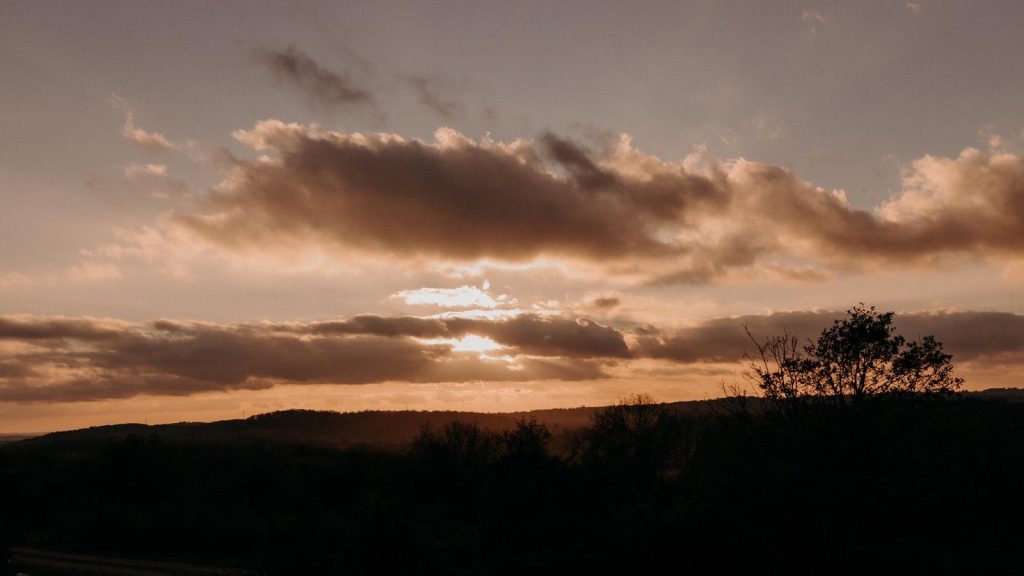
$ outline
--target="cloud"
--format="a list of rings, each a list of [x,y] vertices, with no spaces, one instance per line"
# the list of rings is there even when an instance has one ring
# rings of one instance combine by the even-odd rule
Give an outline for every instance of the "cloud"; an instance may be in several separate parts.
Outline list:
[[[610,377],[603,369],[615,365],[619,377],[659,368],[652,361],[685,366],[695,374],[720,373],[720,365],[744,362],[744,353],[753,351],[745,326],[759,339],[787,331],[803,340],[813,338],[844,313],[829,311],[804,311],[712,319],[688,328],[664,329],[652,326],[623,330],[581,318],[522,315],[503,320],[366,316],[319,322],[232,324],[163,320],[143,324],[87,317],[0,316],[0,402],[86,401],[147,395],[179,395],[303,384],[351,385],[387,382],[436,383],[590,380]],[[933,334],[961,366],[1024,366],[1024,316],[1002,312],[933,312],[896,314],[895,330],[911,339]],[[479,349],[487,354],[467,352],[463,349]]]
[[[95,282],[120,279],[122,275],[121,269],[115,264],[108,262],[83,262],[68,269],[67,274],[68,278],[76,282]]]
[[[450,317],[446,318],[386,317],[371,315],[357,316],[347,320],[300,325],[300,331],[318,334],[363,334],[394,337],[407,336],[422,338],[459,338],[469,335],[486,337],[507,348],[509,353],[542,356],[558,356],[590,358],[626,357],[630,354],[622,332],[608,326],[604,326],[585,318],[551,317],[527,313],[495,320],[475,318]]]
[[[796,336],[803,342],[815,338],[835,320],[846,316],[842,311],[802,311],[712,319],[693,327],[676,330],[664,331],[652,326],[637,331],[633,353],[637,356],[656,358],[682,363],[709,362],[742,362],[744,352],[753,352],[752,343],[746,333],[746,327],[756,339],[788,333]],[[931,334],[952,354],[954,362],[999,361],[1008,359],[1016,363],[1024,363],[1024,316],[1005,312],[960,312],[937,311],[896,314],[893,323],[895,331],[914,341]]]
[[[810,30],[812,35],[816,35],[818,31],[818,26],[826,23],[827,19],[819,12],[812,9],[802,11],[801,20]]]
[[[906,2],[905,5],[906,7],[912,14],[916,16],[921,14],[923,9],[922,4],[915,2]]]
[[[995,127],[991,124],[988,124],[979,129],[978,134],[978,138],[987,145],[988,149],[993,153],[997,153],[1003,150],[1006,146],[1007,142],[1002,136],[995,131]]]
[[[167,176],[167,169],[166,165],[158,164],[146,164],[142,165],[138,164],[133,164],[126,166],[123,171],[126,178],[130,178],[142,175],[161,176]]]
[[[40,340],[56,341],[65,338],[79,339],[89,341],[101,341],[113,339],[132,332],[136,327],[130,323],[116,320],[86,317],[73,317],[51,316],[47,317],[14,315],[16,316],[0,316],[0,339],[29,341]]]
[[[756,115],[753,122],[756,134],[759,139],[773,141],[778,140],[784,136],[785,131],[777,113],[761,111]]]
[[[346,321],[318,323],[304,326],[303,330],[325,333],[366,334],[390,336],[404,335],[425,338],[455,338],[470,334],[482,335],[519,353],[553,356],[573,356],[593,358],[657,358],[681,363],[738,362],[751,347],[745,326],[758,338],[789,332],[805,339],[814,338],[833,321],[843,317],[844,313],[836,311],[804,311],[711,319],[693,327],[674,330],[664,330],[651,326],[628,332],[582,319],[540,317],[526,314],[499,321],[402,317],[358,316]],[[964,362],[1024,351],[1024,316],[1007,313],[965,312],[929,312],[896,315],[896,329],[911,339],[933,334]]]
[[[725,201],[704,178],[680,174],[670,185],[656,181],[622,185],[571,144],[549,137],[542,148],[531,142],[473,141],[449,129],[438,130],[433,144],[383,134],[372,136],[324,131],[270,120],[236,136],[253,147],[275,149],[279,157],[273,161],[244,163],[233,186],[209,194],[200,213],[179,215],[180,221],[218,244],[240,249],[280,244],[299,246],[311,243],[343,252],[352,248],[410,257],[422,256],[467,262],[486,257],[507,261],[526,261],[547,254],[597,261],[639,255],[657,256],[682,250],[657,235],[657,228],[673,225],[683,206]],[[551,151],[556,165],[570,172],[566,178],[551,173],[541,156]],[[596,189],[604,180],[611,186],[607,189]]]
[[[969,147],[955,159],[926,156],[914,162],[905,175],[903,192],[877,209],[880,222],[872,228],[884,236],[879,240],[897,252],[896,258],[927,256],[944,252],[1002,253],[1008,255],[1024,254],[1024,237],[1020,233],[1024,220],[1024,158],[1010,154],[990,154]],[[870,249],[882,250],[879,245]]]
[[[0,289],[26,287],[34,284],[31,278],[23,274],[16,272],[8,272],[8,273],[0,275]]]
[[[453,99],[442,96],[439,92],[443,88],[447,88],[449,83],[444,77],[413,76],[406,79],[413,88],[420,104],[432,110],[445,119],[450,119],[457,115],[464,113],[465,109],[463,104]]]
[[[326,69],[305,53],[294,46],[288,46],[284,50],[268,49],[264,48],[254,51],[258,61],[269,69],[279,83],[303,93],[311,102],[325,106],[343,106],[357,104],[371,104],[373,100],[372,94],[366,89],[360,86],[344,71],[339,72]]]
[[[155,225],[136,228],[115,227],[113,231],[114,241],[98,246],[93,252],[97,260],[101,259],[116,267],[130,261],[139,262],[155,267],[162,275],[178,280],[189,280],[193,278],[191,264],[201,256],[209,251],[209,244],[199,239],[180,227],[167,223],[161,219]],[[187,194],[187,189],[182,195]]]
[[[900,332],[911,338],[918,338],[925,335],[934,335],[954,356],[954,360],[968,362],[983,361],[993,364],[1008,360],[1018,363],[1024,360],[1024,316],[1005,312],[932,312],[897,316],[894,322]]]
[[[519,353],[537,355],[587,358],[602,357],[628,357],[630,353],[622,333],[614,328],[602,325],[585,318],[553,318],[530,314],[523,314],[512,318],[496,321],[454,318],[445,321],[449,331],[455,334],[476,334],[488,337],[500,344],[516,349]]]
[[[609,309],[617,307],[621,303],[620,298],[613,296],[603,296],[594,298],[589,304],[591,307],[602,309]]]
[[[422,341],[396,330],[386,335],[375,334],[385,323],[355,319],[330,325],[215,324],[198,322],[159,321],[143,325],[103,319],[22,316],[0,317],[0,341],[15,345],[0,348],[0,401],[25,402],[58,401],[83,401],[149,395],[186,395],[204,392],[267,388],[275,385],[311,383],[347,385],[393,381],[432,382],[571,380],[605,378],[599,363],[585,359],[561,357],[536,357],[520,353],[513,359],[487,359],[477,354],[453,351],[453,346]],[[407,329],[416,323],[401,319],[391,319]],[[525,351],[529,350],[530,337],[519,335]],[[518,332],[513,327],[506,339],[516,339]]]
[[[321,336],[344,335],[366,335],[390,337],[439,338],[453,336],[443,320],[408,316],[394,317],[387,317],[375,315],[359,315],[348,319],[307,324],[296,324],[276,327],[278,330],[312,334]]]
[[[148,132],[134,125],[134,113],[129,110],[126,114],[126,118],[122,130],[122,135],[136,144],[143,149],[150,152],[160,152],[172,149],[176,147],[174,143],[159,133],[153,132]]]
[[[272,154],[255,161],[239,160],[232,178],[202,198],[196,211],[176,214],[175,220],[210,241],[231,250],[292,252],[312,248],[346,256],[356,252],[396,258],[457,262],[495,261],[526,262],[548,257],[655,284],[708,282],[757,269],[794,281],[827,277],[827,270],[885,266],[934,265],[947,258],[1020,256],[1024,251],[1024,159],[1008,153],[992,154],[969,148],[956,158],[923,157],[906,168],[901,192],[871,211],[853,207],[842,191],[820,189],[779,166],[740,159],[721,161],[699,150],[674,163],[636,150],[627,136],[599,153],[550,133],[535,141],[472,140],[450,129],[438,129],[432,142],[405,139],[395,134],[352,134],[268,120],[235,137],[252,147]]]

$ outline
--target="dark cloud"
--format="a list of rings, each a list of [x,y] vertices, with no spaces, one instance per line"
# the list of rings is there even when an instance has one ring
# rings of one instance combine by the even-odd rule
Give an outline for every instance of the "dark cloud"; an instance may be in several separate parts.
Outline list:
[[[506,320],[492,321],[461,319],[452,319],[445,321],[453,334],[475,334],[489,337],[498,343],[529,355],[591,358],[596,357],[628,357],[630,353],[622,333],[614,328],[601,325],[587,319],[550,318],[527,314]]]
[[[452,98],[441,95],[442,90],[450,90],[450,83],[445,78],[436,76],[413,76],[406,79],[415,92],[419,103],[435,112],[444,119],[450,119],[465,112],[465,108],[462,103]]]
[[[616,307],[621,303],[619,297],[609,296],[599,297],[593,299],[589,304],[593,307],[601,309],[608,309]]]
[[[752,344],[745,331],[745,327],[749,328],[752,334],[759,339],[784,333],[796,334],[803,339],[816,336],[835,319],[843,314],[832,312],[791,312],[768,315],[757,315],[712,319],[691,328],[667,331],[652,326],[638,331],[638,342],[636,353],[640,356],[662,359],[683,363],[710,362],[735,362],[743,359],[744,353],[752,350]]]
[[[567,172],[572,180],[582,189],[592,189],[609,188],[619,183],[614,174],[599,167],[592,158],[592,153],[575,143],[557,136],[551,133],[547,133],[540,139],[549,155]]]
[[[68,338],[88,341],[109,340],[122,338],[130,335],[135,327],[131,324],[114,320],[87,318],[16,316],[0,316],[0,340],[55,341]]]
[[[512,318],[496,320],[486,320],[454,317],[441,319],[363,315],[346,320],[299,325],[301,332],[320,334],[359,334],[394,337],[405,336],[420,338],[460,338],[470,334],[489,338],[516,354],[586,358],[603,357],[626,357],[630,354],[623,335],[620,331],[584,318],[547,317],[531,314],[522,314]]]
[[[317,323],[303,327],[303,330],[319,335],[362,334],[391,337],[406,336],[421,338],[442,338],[450,336],[446,323],[440,320],[405,316],[401,317],[385,317],[373,315],[360,315],[346,320]]]
[[[313,102],[327,106],[337,106],[372,103],[372,94],[366,89],[360,86],[344,71],[339,72],[326,69],[305,53],[294,46],[289,46],[283,50],[269,49],[259,49],[254,52],[256,59],[270,70],[278,82],[303,93]]]
[[[195,213],[178,215],[180,221],[215,242],[239,250],[285,245],[290,249],[313,246],[343,252],[354,250],[461,261],[486,259],[525,261],[544,256],[566,258],[656,283],[700,283],[715,280],[735,270],[760,270],[788,280],[811,280],[822,277],[820,269],[909,264],[928,265],[945,257],[1021,255],[1024,247],[1024,159],[969,150],[956,159],[926,157],[913,164],[898,195],[871,212],[851,206],[843,193],[821,190],[777,166],[741,160],[722,162],[697,154],[675,164],[632,149],[627,138],[600,153],[549,133],[536,142],[473,141],[449,129],[438,130],[433,144],[385,135],[346,134],[268,120],[237,136],[248,144],[276,152],[276,159],[240,163],[233,184],[210,193]]]
[[[241,249],[277,244],[301,245],[313,242],[340,250],[358,248],[411,256],[421,255],[462,261],[488,257],[521,262],[547,253],[592,260],[621,259],[636,255],[656,256],[679,252],[678,248],[656,236],[657,224],[670,225],[676,216],[650,204],[664,200],[652,194],[628,194],[618,189],[594,192],[548,172],[531,144],[505,145],[472,142],[449,130],[440,130],[434,145],[388,137],[311,132],[296,125],[266,122],[239,137],[255,146],[277,149],[279,161],[248,163],[241,169],[237,186],[210,194],[201,213],[178,216],[183,223],[217,243]],[[708,188],[683,183],[670,194],[702,197]]]
[[[91,318],[0,316],[0,402],[84,401],[147,395],[189,395],[203,392],[264,389],[275,385],[310,383],[348,385],[391,381],[430,382],[573,380],[607,378],[604,367],[613,362],[629,367],[630,359],[657,359],[705,370],[708,363],[739,363],[752,348],[745,327],[758,339],[787,332],[803,340],[814,338],[843,312],[791,312],[713,319],[688,329],[666,330],[653,326],[633,329],[628,333],[583,319],[526,315],[500,320],[364,316],[334,321],[306,323],[222,324],[160,320],[146,325]],[[956,362],[1013,365],[1024,364],[1024,316],[997,312],[937,312],[896,315],[894,323],[897,331],[912,339],[934,334]],[[456,350],[447,342],[468,335],[488,337],[503,347],[494,359]]]
[[[835,320],[845,317],[844,312],[823,311],[819,312],[792,312],[713,319],[694,327],[673,331],[664,331],[651,327],[637,331],[638,342],[633,351],[636,355],[684,363],[701,362],[733,362],[742,360],[744,353],[753,351],[753,345],[746,333],[745,326],[758,340],[785,333],[795,335],[802,341],[814,339]],[[954,362],[995,361],[1006,358],[1024,362],[1024,316],[1001,312],[936,312],[899,314],[894,317],[893,325],[897,332],[914,341],[931,334],[954,356]]]
[[[23,363],[7,361],[2,361],[0,364],[0,378],[8,378],[6,379],[19,378],[34,377],[39,375],[37,371],[33,369],[33,367]]]
[[[996,363],[1003,359],[1011,358],[1018,362],[1024,355],[1024,316],[1002,312],[951,312],[945,313],[904,315],[897,316],[894,323],[901,332],[910,338],[919,338],[925,335],[933,335],[944,345],[947,350],[954,353],[954,359],[964,361],[984,360],[989,363]]]
[[[506,351],[515,358],[499,360],[453,350],[451,345],[418,340],[412,336],[462,335],[476,325],[462,325],[452,331],[429,320],[361,316],[345,321],[304,324],[253,324],[223,325],[195,322],[156,321],[147,326],[105,320],[34,317],[0,317],[0,343],[15,344],[0,351],[0,401],[71,401],[129,397],[137,395],[186,395],[202,392],[265,388],[282,383],[360,384],[393,381],[420,382],[521,381],[553,379],[589,379],[606,377],[598,362],[581,358],[613,352],[594,332],[602,332],[594,325],[579,324],[575,344],[568,329],[550,322],[551,350],[542,349],[546,334],[529,330],[535,323],[530,319],[493,328],[505,340],[518,343]],[[581,352],[594,347],[595,355]]]

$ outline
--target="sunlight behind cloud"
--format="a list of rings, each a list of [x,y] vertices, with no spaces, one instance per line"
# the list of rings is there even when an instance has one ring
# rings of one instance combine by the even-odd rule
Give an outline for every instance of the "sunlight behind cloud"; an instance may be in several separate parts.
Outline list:
[[[542,312],[538,312],[517,307],[506,309],[472,309],[453,311],[446,311],[430,316],[425,317],[428,318],[444,319],[453,318],[496,320],[512,318],[525,313],[535,313],[539,315],[557,315],[561,311],[552,311],[546,310]]]
[[[455,352],[474,352],[482,355],[494,351],[500,350],[504,347],[490,338],[469,334],[461,338],[432,339],[422,340],[426,343],[431,344],[443,344],[450,345]]]
[[[493,308],[508,298],[504,294],[494,298],[486,291],[489,287],[489,283],[485,281],[481,288],[465,285],[455,288],[422,288],[415,290],[403,290],[392,295],[393,298],[399,298],[411,305],[432,305],[450,308],[468,308],[472,307]]]

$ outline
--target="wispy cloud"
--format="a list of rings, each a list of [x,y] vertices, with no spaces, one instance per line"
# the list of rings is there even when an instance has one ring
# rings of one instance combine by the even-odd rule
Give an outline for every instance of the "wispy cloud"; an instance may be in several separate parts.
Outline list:
[[[826,17],[816,10],[810,9],[802,11],[801,18],[801,22],[808,27],[812,35],[817,35],[820,26],[825,24],[827,21]]]
[[[125,167],[123,171],[125,176],[129,178],[141,175],[167,176],[167,169],[166,165],[158,164],[132,164]]]
[[[372,104],[373,97],[370,91],[357,83],[347,71],[330,70],[321,65],[303,51],[294,46],[289,46],[282,50],[265,48],[256,50],[254,53],[258,62],[268,68],[279,83],[304,94],[313,103],[330,107],[363,104]]]
[[[122,130],[122,135],[127,139],[133,142],[143,149],[152,152],[160,152],[172,149],[176,147],[174,143],[161,134],[156,132],[150,132],[138,127],[134,123],[134,113],[128,110]]]
[[[609,309],[617,307],[621,304],[620,298],[615,296],[601,296],[595,298],[589,302],[589,305],[595,308],[602,309]]]
[[[773,141],[779,140],[785,133],[783,125],[776,113],[762,111],[757,114],[753,122],[756,134],[759,139]]]
[[[68,268],[67,277],[74,282],[97,282],[120,279],[122,275],[120,267],[113,263],[107,262],[84,262]]]
[[[451,91],[451,82],[441,76],[413,76],[407,78],[407,82],[412,86],[419,102],[424,106],[432,110],[445,119],[450,119],[465,112],[464,104],[449,96],[443,96],[442,91]]]
[[[33,283],[31,278],[23,274],[16,272],[9,272],[4,274],[0,275],[0,289],[24,287],[30,286]]]

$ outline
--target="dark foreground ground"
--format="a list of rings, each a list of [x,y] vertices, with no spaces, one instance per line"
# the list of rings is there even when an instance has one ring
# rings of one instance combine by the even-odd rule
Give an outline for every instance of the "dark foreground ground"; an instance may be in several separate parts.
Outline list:
[[[432,428],[409,434],[411,442],[358,443],[343,432],[383,425],[388,415],[377,415],[357,426],[336,414],[293,412],[256,417],[243,422],[169,427],[106,427],[9,443],[0,447],[0,547],[8,574],[295,574],[750,573],[922,572],[1019,573],[1024,565],[1024,404],[989,396],[881,397],[849,404],[741,404],[725,402],[678,405],[629,404],[556,419],[460,422],[456,417],[435,420]],[[391,430],[406,430],[411,424],[394,420]]]
[[[73,554],[26,548],[12,548],[9,552],[9,567],[17,573],[33,576],[218,576],[259,576],[257,571],[229,567],[165,562],[137,559],[81,554]]]

